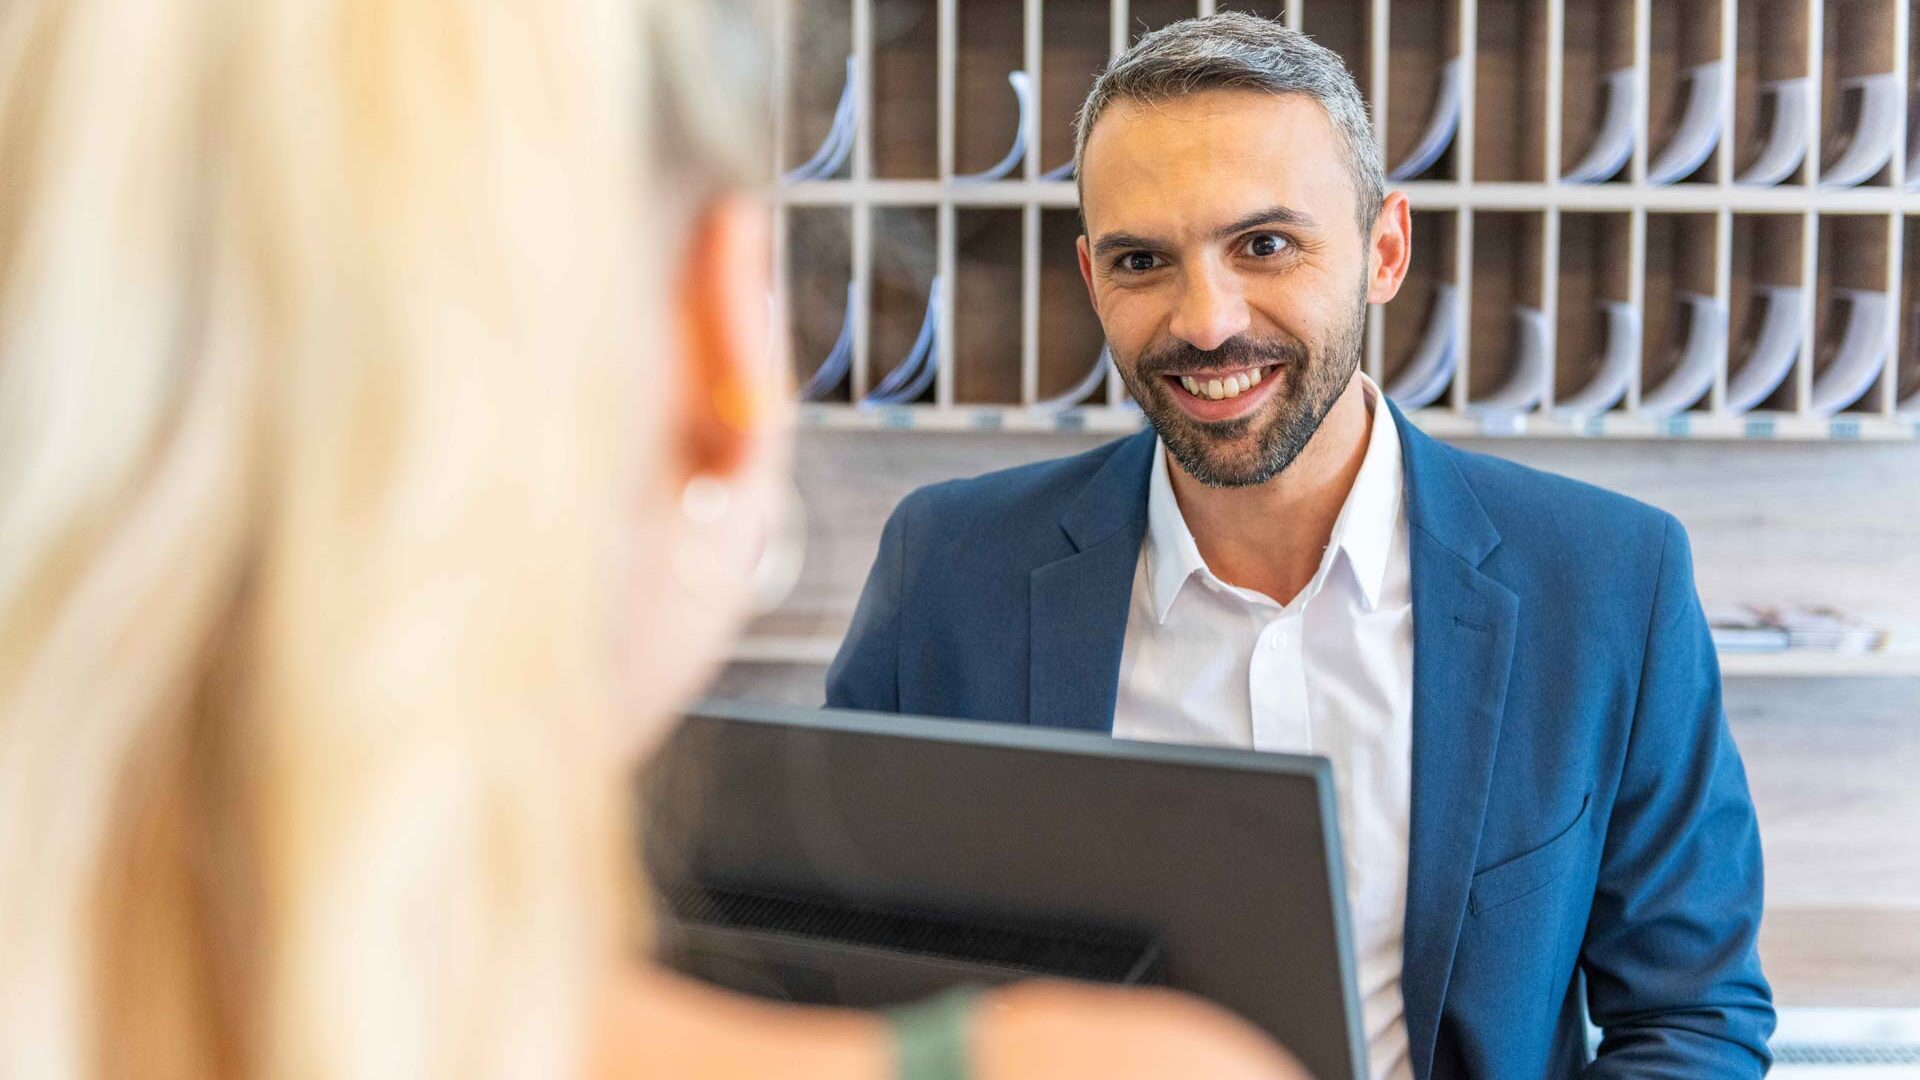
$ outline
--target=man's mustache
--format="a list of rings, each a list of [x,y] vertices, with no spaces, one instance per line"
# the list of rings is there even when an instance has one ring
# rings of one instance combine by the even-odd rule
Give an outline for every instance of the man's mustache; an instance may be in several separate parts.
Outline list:
[[[1141,377],[1206,370],[1217,370],[1278,363],[1298,365],[1306,361],[1309,354],[1303,343],[1289,341],[1265,341],[1241,335],[1227,340],[1213,350],[1203,350],[1181,342],[1142,354],[1135,363],[1135,370]]]

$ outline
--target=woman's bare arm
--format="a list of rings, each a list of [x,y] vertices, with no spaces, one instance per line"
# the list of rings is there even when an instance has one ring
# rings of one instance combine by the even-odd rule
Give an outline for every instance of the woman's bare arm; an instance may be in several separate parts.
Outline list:
[[[1166,991],[1123,990],[1057,982],[1037,982],[1004,988],[982,997],[973,1023],[971,1049],[974,1080],[1148,1080],[1206,1075],[1211,1080],[1305,1080],[1307,1074],[1251,1025],[1198,999]],[[777,1005],[711,988],[656,968],[638,971],[614,993],[592,1075],[598,1080],[667,1076],[722,1080],[895,1080],[892,1035],[883,1017],[863,1011]]]

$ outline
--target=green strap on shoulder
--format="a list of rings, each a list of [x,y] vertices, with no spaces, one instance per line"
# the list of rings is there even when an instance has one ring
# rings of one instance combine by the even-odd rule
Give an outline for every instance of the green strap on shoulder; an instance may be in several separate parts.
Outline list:
[[[978,990],[962,988],[948,991],[928,1000],[888,1010],[886,1015],[894,1033],[897,1080],[970,1080],[969,1044],[971,1021],[979,996]]]

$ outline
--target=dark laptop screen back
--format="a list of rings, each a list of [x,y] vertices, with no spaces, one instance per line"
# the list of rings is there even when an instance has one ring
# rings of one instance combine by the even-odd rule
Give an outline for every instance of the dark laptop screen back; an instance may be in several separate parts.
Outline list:
[[[645,782],[649,869],[662,898],[662,949],[667,963],[732,988],[807,1002],[875,1006],[915,999],[945,986],[1041,975],[1169,985],[1225,1004],[1275,1036],[1322,1080],[1358,1080],[1364,1073],[1328,765],[1324,759],[1133,743],[1073,732],[845,712],[710,703],[694,711],[656,757]]]

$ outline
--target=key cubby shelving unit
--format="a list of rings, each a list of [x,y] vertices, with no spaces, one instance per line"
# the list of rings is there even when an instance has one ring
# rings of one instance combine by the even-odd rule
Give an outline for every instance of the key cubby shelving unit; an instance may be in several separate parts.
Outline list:
[[[1920,124],[1918,0],[789,0],[776,35],[779,266],[805,426],[872,429],[1133,431],[1142,422],[1110,366],[1077,269],[1071,120],[1099,67],[1140,33],[1183,17],[1236,7],[1283,19],[1341,53],[1372,103],[1385,163],[1414,206],[1415,265],[1398,300],[1371,310],[1364,365],[1426,430],[1445,437],[1484,435],[1762,439],[1912,439],[1920,429]]]

